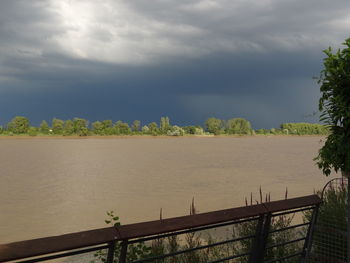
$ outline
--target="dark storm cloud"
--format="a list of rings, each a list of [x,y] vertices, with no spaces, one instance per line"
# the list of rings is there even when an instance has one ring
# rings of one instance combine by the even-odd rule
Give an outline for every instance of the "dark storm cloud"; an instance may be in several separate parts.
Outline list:
[[[309,69],[311,65],[319,60],[316,56],[310,56],[301,53],[298,60],[293,53],[289,57],[281,55],[273,62],[264,56],[247,59],[244,64],[237,56],[227,57],[220,55],[174,64],[166,64],[145,67],[141,66],[120,66],[101,63],[88,63],[84,61],[71,61],[69,68],[60,69],[56,67],[41,69],[35,68],[31,70],[22,59],[20,62],[13,61],[13,67],[20,68],[27,68],[12,78],[21,78],[20,87],[13,85],[5,96],[0,96],[5,99],[0,104],[3,111],[10,107],[15,114],[24,114],[31,112],[36,122],[54,117],[69,118],[80,116],[93,120],[107,118],[128,120],[140,119],[145,122],[158,120],[161,115],[169,115],[173,120],[184,124],[193,122],[201,125],[206,117],[213,116],[227,118],[242,116],[249,118],[257,126],[275,126],[284,121],[292,121],[297,113],[295,121],[301,120],[303,115],[311,113],[315,109],[314,99],[312,107],[305,107],[305,102],[301,103],[297,99],[307,97],[305,87],[310,90],[312,100],[317,97],[317,89],[314,84],[310,83],[312,74],[319,71],[317,67]],[[34,85],[32,79],[36,80]]]
[[[347,28],[350,24],[350,5],[345,1],[306,1],[151,1],[129,1],[1,1],[0,7],[0,123],[6,122],[15,115],[26,115],[36,124],[43,119],[50,120],[53,116],[65,119],[79,116],[92,120],[107,119],[131,121],[140,118],[143,122],[158,121],[159,117],[167,115],[175,122],[183,125],[191,123],[202,124],[206,118],[213,116],[221,118],[245,117],[251,120],[256,128],[263,127],[269,128],[288,121],[315,121],[309,117],[317,108],[318,88],[312,77],[318,75],[321,68],[323,55],[321,50],[330,45],[339,45],[347,36]]]

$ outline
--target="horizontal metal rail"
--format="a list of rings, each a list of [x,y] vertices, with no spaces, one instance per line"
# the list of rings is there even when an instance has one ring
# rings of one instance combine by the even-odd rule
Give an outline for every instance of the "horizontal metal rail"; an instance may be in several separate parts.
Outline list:
[[[91,252],[98,251],[103,249],[107,249],[110,247],[107,245],[103,245],[105,246],[91,247],[93,248],[82,249],[74,251],[67,252],[55,255],[47,256],[35,259],[20,261],[17,263],[31,263],[44,261],[51,260],[59,258],[77,255]]]
[[[248,236],[232,239],[227,240],[218,242],[211,244],[200,246],[188,249],[182,250],[172,253],[161,255],[144,259],[130,262],[131,263],[139,263],[148,262],[156,260],[174,256],[186,253],[191,252],[202,249],[211,248],[217,246],[226,244],[243,240],[247,239],[251,239],[255,237],[255,235],[251,235],[249,236]],[[251,253],[246,253],[249,254]]]
[[[274,244],[266,247],[266,251],[268,249],[274,248],[279,246],[283,246],[294,243],[302,241],[305,241],[306,237],[302,237],[304,238],[300,238],[293,240],[287,241],[282,243]]]
[[[310,222],[306,222],[308,223],[303,223],[299,224],[286,227],[282,228],[269,231],[270,235],[271,234],[278,232],[292,229],[296,228],[310,225]]]
[[[311,206],[309,207],[303,208],[290,210],[288,211],[281,212],[273,214],[273,217],[283,216],[284,215],[294,213],[308,211],[308,210],[312,210],[316,207],[312,206]]]
[[[230,221],[225,223],[210,225],[202,227],[192,228],[184,230],[162,234],[154,236],[150,236],[148,237],[130,240],[128,240],[128,244],[138,243],[156,239],[166,238],[167,237],[185,234],[195,232],[212,229],[215,228],[239,224],[251,221],[257,220],[259,218],[257,217],[252,217],[254,218],[250,218],[241,220]]]
[[[124,249],[125,253],[127,252],[127,244],[144,241],[175,235],[238,223],[246,222],[256,220],[260,217],[267,215],[273,216],[277,213],[292,213],[306,209],[313,209],[321,203],[321,199],[316,195],[311,195],[302,197],[265,203],[249,206],[240,207],[199,214],[133,224],[118,226],[120,227],[110,227],[56,236],[16,242],[0,245],[0,262],[37,257],[42,258],[31,259],[27,262],[34,262],[83,253],[109,247],[111,249],[116,241],[123,241],[126,245]],[[221,262],[238,257],[239,255],[234,255],[231,257],[212,262]],[[240,255],[247,256],[249,253]],[[82,249],[77,251],[72,250]],[[107,245],[102,247],[100,245]]]
[[[210,263],[217,263],[226,261],[237,258],[247,256],[251,254],[249,251],[248,253],[244,253],[227,257],[213,261],[207,262]]]

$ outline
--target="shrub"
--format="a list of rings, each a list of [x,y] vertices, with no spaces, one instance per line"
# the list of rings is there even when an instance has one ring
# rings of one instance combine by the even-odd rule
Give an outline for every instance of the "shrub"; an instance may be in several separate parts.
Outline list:
[[[301,244],[296,243],[292,243],[284,246],[277,246],[266,250],[265,261],[273,260],[279,258],[293,254],[301,251]],[[279,231],[269,234],[268,237],[266,247],[270,245],[276,244],[280,244],[297,238],[300,233],[295,229],[286,229],[288,230]],[[244,236],[256,235],[257,221],[249,221],[235,226],[234,231],[234,237],[238,238]],[[292,225],[294,215],[279,215],[281,216],[272,217],[270,225],[270,232],[278,229],[286,228]],[[237,254],[246,253],[250,251],[254,241],[253,239],[246,239],[238,242],[234,244],[234,249]],[[241,257],[238,262],[244,263],[248,262],[248,257]],[[288,262],[299,263],[299,258],[292,258]],[[260,187],[260,203],[263,203],[263,195]],[[266,194],[265,202],[270,202],[270,195]],[[254,204],[253,203],[253,198],[251,193],[250,205]],[[287,200],[287,189],[286,191],[285,196]],[[246,204],[248,207],[248,202],[246,198]]]
[[[37,131],[38,133],[37,128],[33,127],[30,127],[28,130],[28,135],[31,136],[37,136]]]
[[[140,243],[136,245],[132,244],[128,245],[127,261],[132,261],[149,257],[152,255],[151,249],[148,245],[147,247],[144,242],[140,242]],[[120,226],[121,224],[119,220],[119,217],[115,215],[113,211],[108,211],[110,212],[107,212],[108,219],[105,220],[105,223],[113,226],[116,227]],[[101,250],[94,254],[95,261],[94,259],[90,262],[92,263],[96,262],[95,259],[98,262],[106,262],[107,260],[107,251]],[[121,251],[122,245],[120,241],[115,242],[114,259],[114,263],[118,263],[119,261],[119,256]]]
[[[170,136],[183,136],[185,132],[181,127],[175,125],[173,126],[170,127],[170,130],[167,131],[167,135]]]
[[[255,131],[257,135],[258,134],[262,134],[267,135],[265,134],[270,134],[270,130],[264,129],[259,129]]]

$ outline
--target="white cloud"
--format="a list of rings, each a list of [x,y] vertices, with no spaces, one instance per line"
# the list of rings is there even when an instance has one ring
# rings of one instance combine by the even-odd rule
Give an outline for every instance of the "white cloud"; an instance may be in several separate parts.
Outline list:
[[[178,59],[194,58],[214,53],[270,52],[276,50],[286,51],[320,49],[341,42],[348,36],[350,5],[344,0],[333,2],[322,0],[311,0],[306,2],[301,0],[288,1],[272,0],[263,0],[259,1],[247,0],[171,0],[164,1],[154,0],[114,1],[110,0],[92,1],[51,0],[47,2],[37,1],[15,1],[1,8],[2,24],[0,32],[3,37],[0,42],[0,59],[6,56],[25,57],[32,56],[39,58],[48,53],[58,53],[74,58],[120,64],[149,64]]]
[[[202,30],[188,24],[169,23],[159,20],[148,18],[137,13],[121,2],[111,2],[105,1],[98,3],[91,1],[77,2],[68,1],[53,1],[52,5],[61,21],[61,26],[64,30],[64,33],[55,37],[54,38],[58,45],[69,54],[80,58],[122,64],[141,64],[151,62],[163,56],[191,55],[196,52],[194,47],[187,46],[183,42],[183,38],[190,38],[202,35]]]

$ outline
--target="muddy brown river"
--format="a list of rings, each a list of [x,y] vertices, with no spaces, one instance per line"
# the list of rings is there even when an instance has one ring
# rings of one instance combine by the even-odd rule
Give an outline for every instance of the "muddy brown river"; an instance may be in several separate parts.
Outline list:
[[[105,226],[106,211],[113,210],[119,215],[123,224],[158,219],[160,207],[164,218],[188,214],[190,202],[194,196],[197,211],[204,212],[244,205],[244,197],[254,193],[254,198],[258,199],[259,185],[266,192],[271,192],[272,200],[282,199],[287,186],[290,198],[313,193],[314,189],[320,189],[330,178],[323,176],[316,166],[313,160],[322,144],[322,137],[258,136],[235,138],[145,138],[114,138],[60,139],[35,138],[31,139],[0,139],[0,243],[4,243],[97,228]]]

